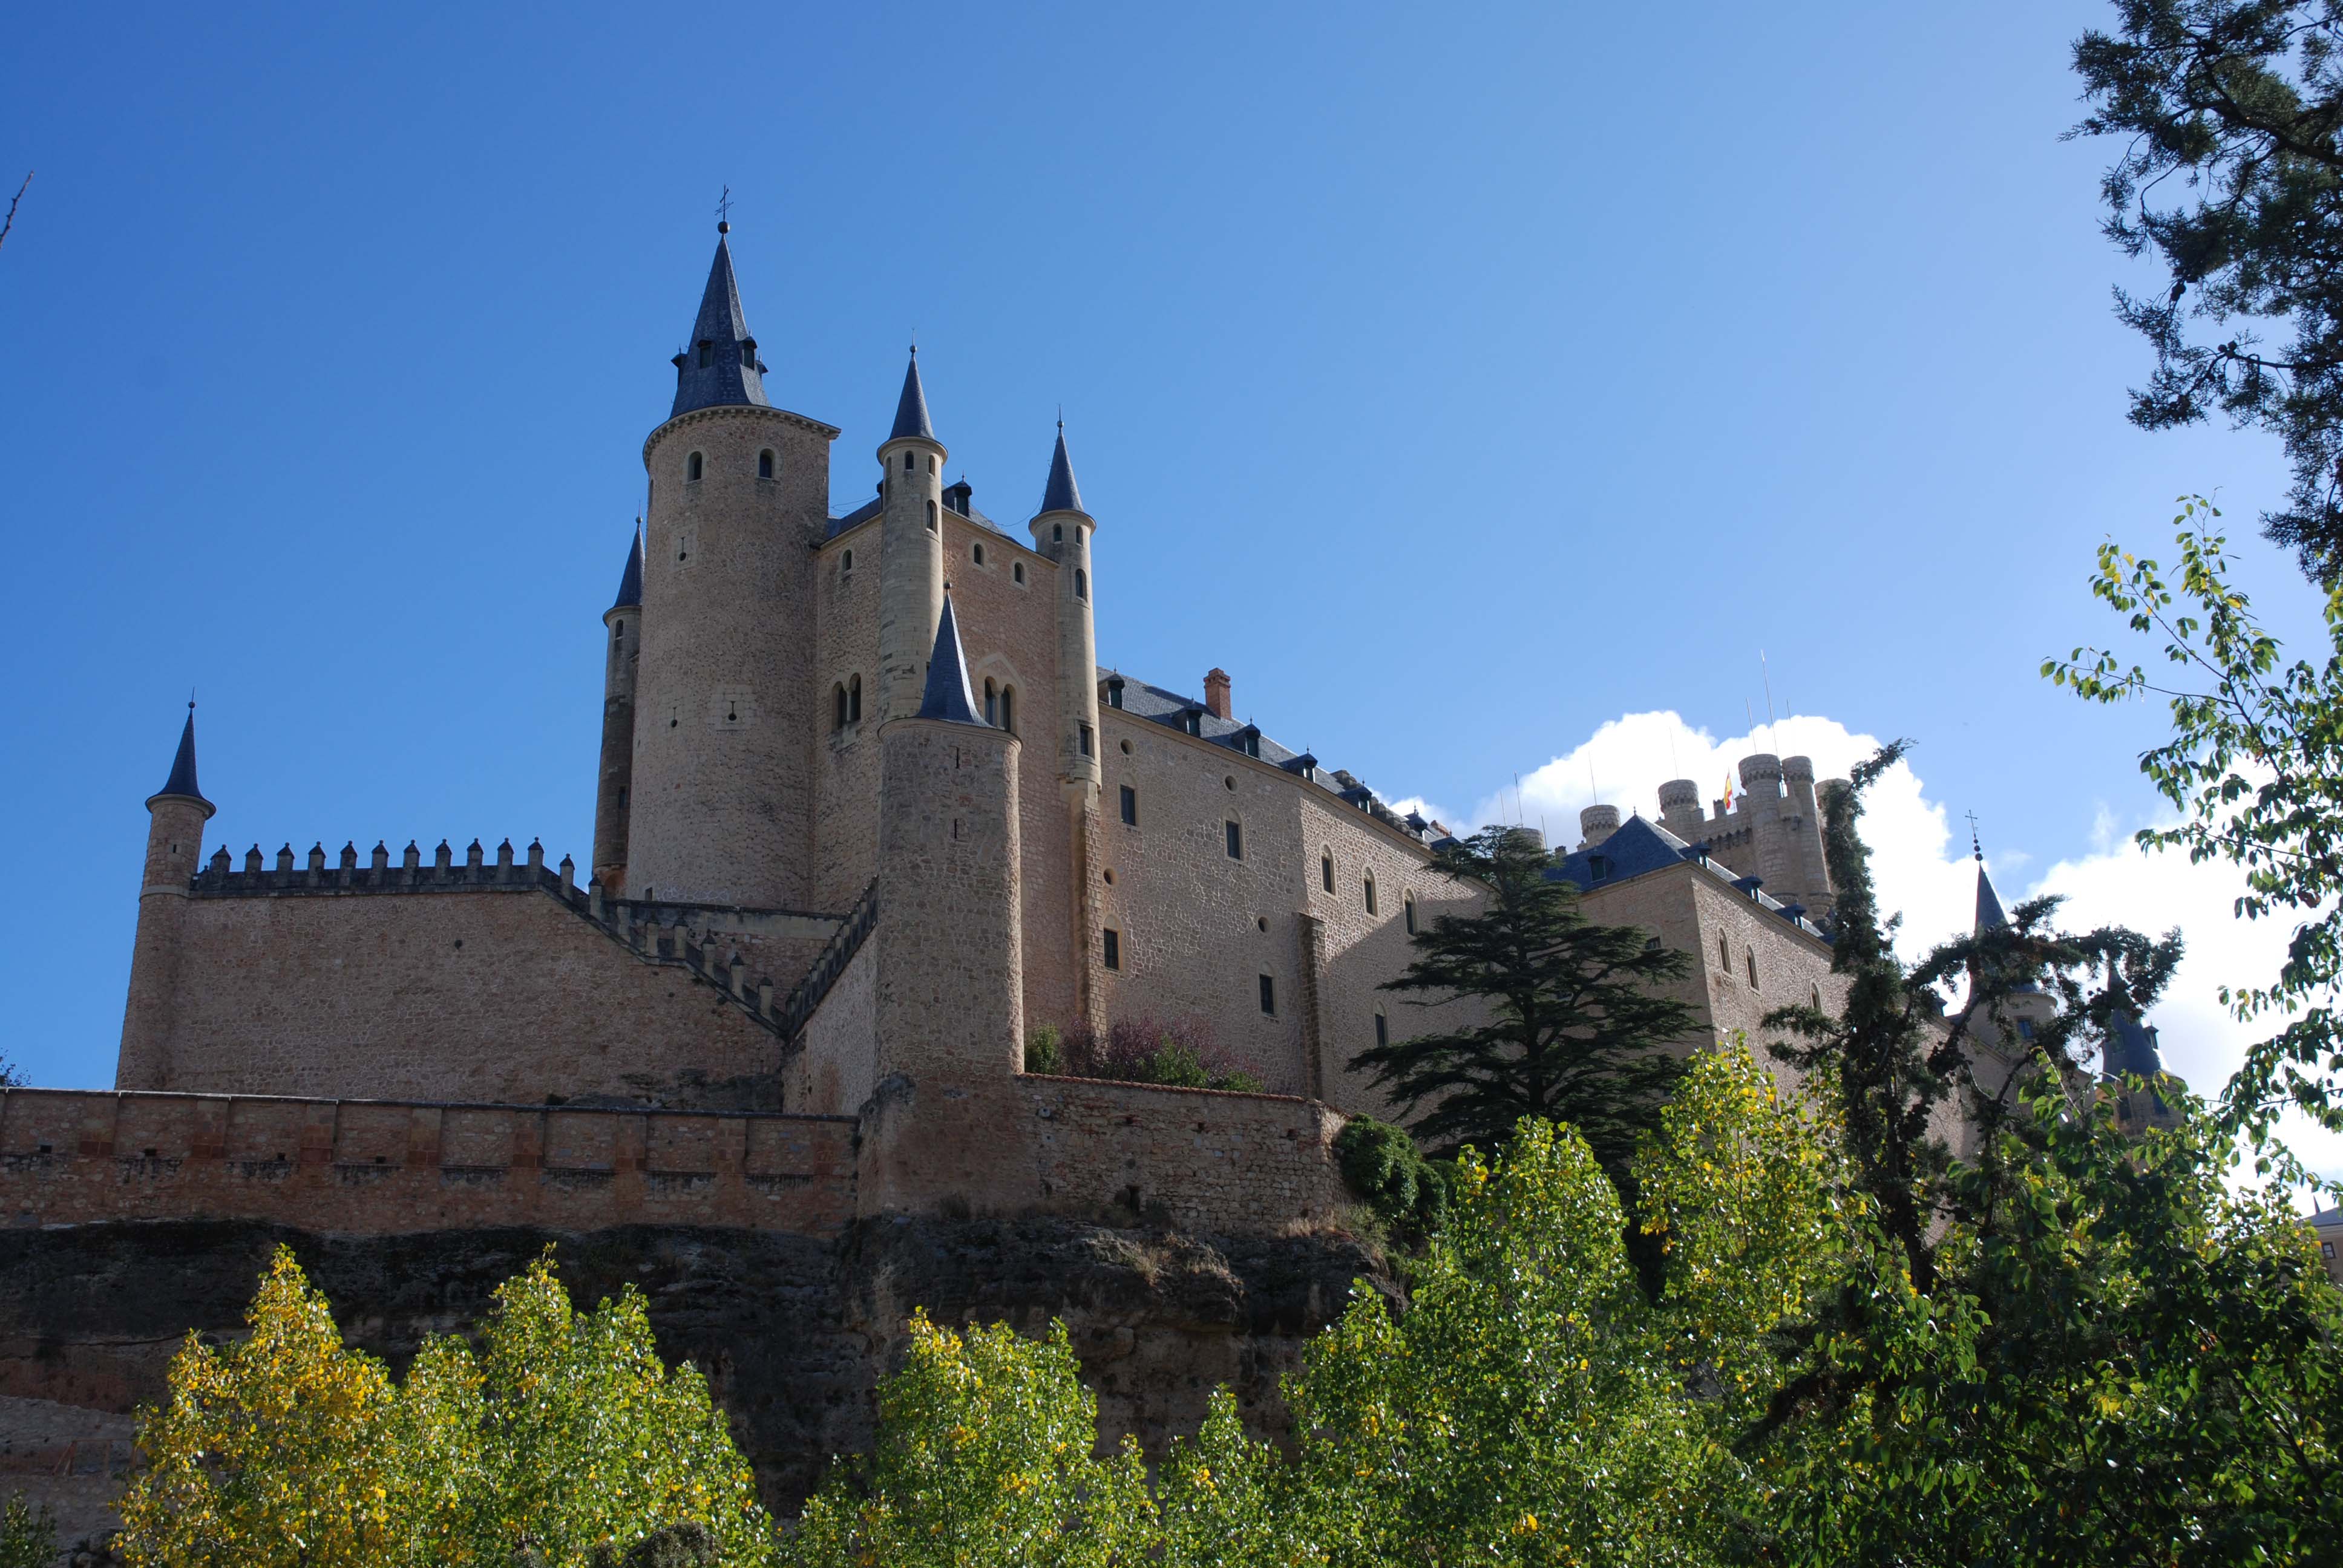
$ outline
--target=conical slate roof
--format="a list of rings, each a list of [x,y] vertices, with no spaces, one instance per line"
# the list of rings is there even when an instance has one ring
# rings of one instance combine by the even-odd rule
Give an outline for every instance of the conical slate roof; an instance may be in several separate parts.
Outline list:
[[[727,241],[721,232],[689,342],[674,359],[679,375],[670,418],[699,408],[726,406],[770,407],[761,385],[761,371],[746,325]]]
[[[212,808],[202,795],[197,781],[195,736],[193,725],[194,705],[191,701],[170,773],[163,788],[151,799],[169,796],[190,798],[205,804],[207,817]]]
[[[1976,907],[1973,935],[2006,926],[2009,920],[1981,860],[1978,863]]]
[[[1082,502],[1071,468],[1061,420],[1049,474],[1040,510],[1043,514],[1058,511],[1085,512]]]
[[[970,688],[951,598],[946,594],[929,668],[919,718],[980,725]]]
[[[2110,1077],[2137,1076],[2151,1080],[2163,1071],[2157,1030],[2122,1011],[2113,1015],[2111,1036],[2104,1050],[2103,1067]]]
[[[622,571],[622,578],[612,608],[640,607],[642,586],[642,563],[640,533],[639,528],[631,538],[628,555]]]
[[[914,347],[911,354],[889,441],[913,437],[932,441],[936,438],[931,424],[920,378]]]

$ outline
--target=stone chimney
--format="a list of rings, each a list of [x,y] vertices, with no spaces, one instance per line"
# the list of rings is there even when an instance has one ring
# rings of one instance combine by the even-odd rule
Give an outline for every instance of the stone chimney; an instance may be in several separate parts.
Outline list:
[[[1213,716],[1225,720],[1231,719],[1231,678],[1224,670],[1215,667],[1207,672],[1204,678],[1205,707]]]

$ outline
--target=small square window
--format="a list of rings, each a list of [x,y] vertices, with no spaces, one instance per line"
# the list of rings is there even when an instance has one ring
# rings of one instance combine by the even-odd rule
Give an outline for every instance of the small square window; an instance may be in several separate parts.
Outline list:
[[[1274,1016],[1276,1012],[1275,991],[1275,982],[1272,976],[1264,973],[1258,976],[1260,1009],[1264,1015]]]
[[[1136,827],[1138,819],[1135,788],[1126,785],[1120,789],[1120,811],[1121,822],[1125,825]]]
[[[1232,819],[1224,822],[1226,855],[1231,859],[1242,860],[1242,831],[1241,823]]]
[[[1102,930],[1102,964],[1105,969],[1111,971],[1120,971],[1120,933],[1110,927]]]
[[[2016,1032],[2021,1040],[2031,1041],[2035,1039],[2036,1030],[2034,1020],[2027,1019],[2020,1019],[2016,1021]]]

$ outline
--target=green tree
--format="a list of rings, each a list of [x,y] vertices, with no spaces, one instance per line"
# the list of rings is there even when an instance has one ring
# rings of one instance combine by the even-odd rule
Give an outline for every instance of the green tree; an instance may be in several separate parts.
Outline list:
[[[226,1348],[191,1338],[172,1363],[165,1402],[142,1412],[139,1442],[148,1462],[125,1493],[120,1547],[127,1562],[159,1568],[238,1568],[539,1563],[550,1568],[585,1568],[598,1551],[625,1550],[664,1530],[672,1547],[683,1524],[705,1529],[729,1565],[770,1560],[770,1523],[754,1500],[752,1478],[695,1370],[659,1362],[638,1292],[590,1313],[574,1312],[547,1256],[499,1289],[479,1354],[454,1338],[427,1341],[404,1380],[394,1380],[379,1360],[342,1344],[325,1296],[310,1287],[289,1250],[280,1248],[246,1315],[249,1334]]]
[[[2193,862],[2227,860],[2242,871],[2246,890],[2235,906],[2240,919],[2295,921],[2286,960],[2276,975],[2225,984],[2220,996],[2242,1021],[2268,1020],[2276,1031],[2254,1043],[2221,1098],[2224,1124],[2250,1131],[2262,1146],[2262,1165],[2301,1181],[2308,1175],[2271,1135],[2279,1112],[2291,1104],[2331,1129],[2343,1130],[2343,1020],[2336,1008],[2343,970],[2343,586],[2328,592],[2323,608],[2327,648],[2317,660],[2290,658],[2234,582],[2225,539],[2212,528],[2220,513],[2202,498],[2186,498],[2174,520],[2179,568],[2169,580],[2160,564],[2109,543],[2100,549],[2091,590],[2137,634],[2161,643],[2162,675],[2108,648],[2087,646],[2043,665],[2043,674],[2092,702],[2162,699],[2172,718],[2172,739],[2141,756],[2140,769],[2180,815],[2177,823],[2140,830],[2136,839],[2146,851],[2183,850]]]
[[[1662,990],[1693,971],[1689,957],[1657,944],[1643,930],[1594,924],[1581,912],[1575,886],[1554,876],[1545,854],[1506,827],[1492,827],[1434,850],[1431,869],[1483,889],[1486,902],[1473,914],[1438,916],[1417,934],[1410,967],[1382,989],[1426,997],[1433,1010],[1450,1010],[1451,1027],[1364,1050],[1348,1064],[1401,1106],[1413,1133],[1437,1154],[1451,1154],[1467,1143],[1496,1149],[1523,1118],[1570,1123],[1614,1180],[1624,1182],[1639,1141],[1653,1126],[1684,1063],[1665,1048],[1688,1043],[1697,1019],[1690,1006]]]
[[[5,1506],[0,1506],[0,1568],[50,1568],[57,1554],[54,1517],[46,1505],[35,1509],[20,1493],[10,1497]]]
[[[2073,47],[2090,111],[2074,134],[2121,137],[2123,151],[2104,177],[2107,234],[2129,256],[2154,255],[2167,282],[2150,295],[2117,291],[2117,314],[2155,346],[2157,365],[2146,387],[2132,393],[2132,419],[2149,429],[2188,424],[2217,413],[2281,437],[2296,478],[2288,507],[2263,518],[2269,538],[2296,550],[2307,573],[2331,588],[2343,574],[2343,6],[2335,0],[2117,0],[2117,27],[2087,32]],[[2288,330],[2287,341],[2266,347],[2255,327],[2265,322]]]
[[[861,1464],[840,1468],[808,1503],[789,1549],[791,1562],[824,1568],[1095,1568],[1143,1562],[1156,1541],[1155,1514],[1138,1447],[1129,1437],[1111,1457],[1097,1458],[1096,1398],[1084,1388],[1062,1323],[1040,1342],[1022,1340],[1006,1323],[956,1332],[933,1324],[921,1311],[913,1314],[906,1364],[881,1383],[877,1451]]]

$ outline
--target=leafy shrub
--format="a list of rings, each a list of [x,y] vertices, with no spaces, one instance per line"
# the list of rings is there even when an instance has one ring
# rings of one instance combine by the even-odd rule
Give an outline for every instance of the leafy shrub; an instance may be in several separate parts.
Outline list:
[[[1218,1050],[1206,1020],[1191,1014],[1164,1020],[1143,1015],[1115,1020],[1102,1039],[1087,1026],[1078,1025],[1063,1031],[1043,1025],[1028,1042],[1028,1070],[1118,1081],[1250,1092],[1264,1091],[1261,1078],[1231,1063]],[[1034,1042],[1045,1036],[1056,1067],[1035,1067]]]
[[[1054,1025],[1044,1024],[1031,1030],[1025,1043],[1022,1070],[1031,1073],[1058,1074],[1065,1071],[1065,1057],[1061,1032]]]
[[[1411,1136],[1402,1128],[1367,1117],[1355,1117],[1336,1136],[1333,1150],[1344,1180],[1394,1233],[1413,1240],[1437,1231],[1447,1211],[1448,1189],[1444,1168],[1424,1158]]]
[[[56,1555],[54,1521],[50,1510],[45,1505],[36,1510],[18,1493],[0,1511],[0,1568],[48,1568]]]

